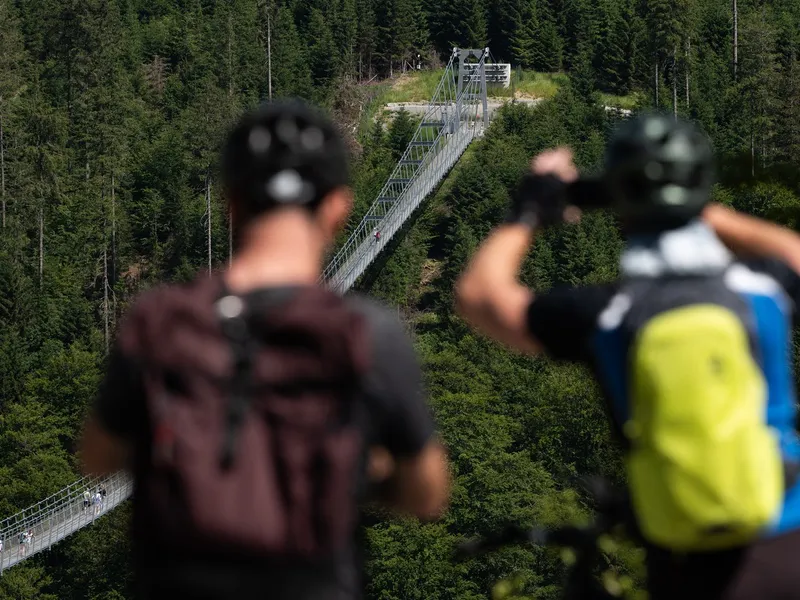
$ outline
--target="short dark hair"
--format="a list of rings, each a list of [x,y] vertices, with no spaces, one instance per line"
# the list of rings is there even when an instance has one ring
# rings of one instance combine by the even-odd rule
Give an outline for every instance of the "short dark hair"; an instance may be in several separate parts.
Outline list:
[[[299,100],[269,102],[243,116],[228,136],[222,152],[222,176],[224,189],[239,211],[239,218],[251,218],[279,207],[293,205],[315,210],[323,198],[335,189],[349,184],[349,170],[347,150],[342,138],[330,120],[318,110]]]

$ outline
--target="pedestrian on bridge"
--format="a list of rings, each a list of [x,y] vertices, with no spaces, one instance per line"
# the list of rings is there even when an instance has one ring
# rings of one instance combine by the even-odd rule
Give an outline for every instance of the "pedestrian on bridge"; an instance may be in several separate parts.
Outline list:
[[[355,536],[359,501],[367,488],[387,507],[425,519],[437,518],[446,503],[449,485],[445,451],[437,440],[422,389],[420,367],[403,326],[388,309],[360,297],[343,298],[318,285],[325,254],[348,219],[353,204],[345,146],[332,123],[310,107],[295,102],[270,104],[244,117],[227,138],[221,167],[238,247],[228,270],[208,276],[204,271],[190,284],[168,286],[147,293],[136,302],[121,327],[103,387],[82,441],[86,472],[99,475],[130,466],[135,476],[133,529],[137,579],[141,598],[191,599],[354,600],[361,596],[361,578]]]
[[[102,510],[102,505],[103,499],[101,495],[99,488],[95,493],[93,497],[94,512],[94,516],[99,515]]]

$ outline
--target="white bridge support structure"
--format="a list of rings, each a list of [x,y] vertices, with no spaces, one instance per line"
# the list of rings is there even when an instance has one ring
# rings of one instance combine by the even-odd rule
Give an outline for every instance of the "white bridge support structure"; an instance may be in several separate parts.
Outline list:
[[[334,256],[324,271],[322,281],[342,295],[347,292],[389,241],[456,163],[472,141],[483,134],[488,125],[487,88],[485,65],[489,55],[488,48],[479,50],[454,49],[444,74],[412,139],[380,193],[351,235]],[[83,478],[44,500],[0,522],[0,540],[2,544],[0,555],[0,573],[30,557],[51,547],[73,533],[91,524],[98,518],[130,498],[133,493],[133,481],[127,472],[119,472],[104,478]],[[101,504],[84,507],[84,492],[88,490],[92,497],[101,488],[107,492]],[[29,542],[20,545],[20,533],[31,531],[33,535]],[[379,240],[373,234],[380,231]]]
[[[485,67],[489,49],[477,50],[455,49],[434,94],[409,144],[383,188],[361,221],[324,270],[322,281],[341,294],[349,290],[414,211],[454,166],[471,142],[483,134],[489,119]],[[467,63],[470,58],[476,59],[476,63]]]

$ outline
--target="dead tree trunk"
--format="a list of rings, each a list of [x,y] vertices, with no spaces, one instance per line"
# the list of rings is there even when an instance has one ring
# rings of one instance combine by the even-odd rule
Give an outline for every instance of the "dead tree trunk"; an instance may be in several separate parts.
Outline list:
[[[42,199],[40,204],[38,217],[39,243],[39,261],[38,270],[40,286],[43,280],[43,264],[44,242],[43,243],[44,236],[43,215],[44,203],[44,199]]]
[[[111,264],[109,282],[109,290],[116,284],[116,274],[117,252],[116,235],[117,231],[116,224],[116,203],[115,188],[116,184],[115,175],[112,168],[111,183],[111,224],[112,228],[111,233]],[[116,297],[112,289],[111,300],[112,304],[111,308],[112,322],[116,321]]]
[[[271,11],[268,3],[267,10],[267,47],[268,69],[268,95],[270,102],[272,99],[272,76],[271,69],[272,65],[271,58]]]
[[[737,0],[733,0],[733,20],[734,24],[733,39],[733,60],[734,78],[736,79],[738,75],[738,9]]]
[[[109,351],[110,337],[109,295],[109,282],[108,259],[108,254],[107,249],[104,245],[103,254],[103,265],[104,270],[103,281],[103,288],[104,292],[103,299],[104,327],[104,338],[106,355]]]
[[[673,93],[673,111],[674,117],[677,121],[678,115],[678,90],[677,59],[677,43],[673,49],[672,73]]]
[[[691,49],[690,42],[687,38],[686,46],[685,61],[685,95],[686,107],[688,111],[690,104],[690,55]]]
[[[228,95],[233,97],[233,67],[232,44],[233,30],[232,15],[229,11],[227,25],[227,58],[228,84]]]
[[[212,267],[212,225],[211,202],[211,179],[208,173],[206,175],[206,201],[207,223],[207,243],[208,265],[208,274],[211,275]]]
[[[658,60],[656,57],[655,66],[655,107],[658,108],[659,106],[659,69]]]
[[[259,29],[259,38],[263,44],[263,23],[265,22],[261,19],[266,18],[266,48],[267,60],[268,90],[268,99],[272,101],[272,72],[271,49],[272,6],[273,0],[258,0],[257,4],[260,16],[260,21],[262,28]]]
[[[5,177],[4,146],[4,128],[2,116],[0,114],[0,202],[2,205],[2,228],[5,228],[6,224],[6,200]]]
[[[116,267],[116,247],[116,213],[115,190],[115,176],[112,170],[111,183],[111,209],[112,231],[112,244],[111,263],[112,279],[115,279]]]

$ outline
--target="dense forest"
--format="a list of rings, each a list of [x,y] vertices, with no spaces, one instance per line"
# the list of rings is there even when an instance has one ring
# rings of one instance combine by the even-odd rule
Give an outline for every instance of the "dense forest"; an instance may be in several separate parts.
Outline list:
[[[574,489],[574,475],[602,473],[617,481],[623,476],[595,386],[582,369],[519,357],[471,333],[452,311],[452,283],[476,245],[503,216],[510,190],[533,154],[556,143],[573,145],[581,168],[596,169],[616,116],[600,106],[599,93],[636,94],[641,108],[655,107],[693,117],[710,134],[720,160],[716,199],[794,226],[800,211],[800,4],[794,0],[403,0],[0,0],[0,517],[8,516],[70,483],[77,476],[76,435],[98,385],[115,326],[136,292],[162,280],[181,280],[228,261],[231,243],[215,158],[225,130],[242,111],[270,97],[301,96],[326,107],[341,126],[352,148],[358,214],[371,203],[415,128],[408,114],[383,119],[380,99],[400,72],[441,66],[454,46],[484,48],[521,71],[564,72],[570,76],[555,96],[533,107],[510,103],[359,283],[359,289],[398,307],[415,338],[437,422],[451,455],[456,480],[451,508],[441,522],[429,525],[372,517],[365,531],[370,598],[384,600],[478,600],[500,578],[515,577],[521,598],[555,600],[564,568],[556,552],[530,547],[510,548],[458,566],[450,561],[451,543],[507,522],[550,524],[588,518],[592,508]],[[126,505],[49,551],[5,572],[0,579],[0,598],[51,600],[112,600],[132,597]],[[537,289],[614,278],[621,241],[611,216],[600,213],[542,235],[526,263],[523,278]],[[609,567],[634,587],[642,576],[640,551],[623,544],[606,548]]]

